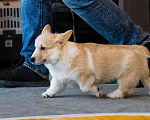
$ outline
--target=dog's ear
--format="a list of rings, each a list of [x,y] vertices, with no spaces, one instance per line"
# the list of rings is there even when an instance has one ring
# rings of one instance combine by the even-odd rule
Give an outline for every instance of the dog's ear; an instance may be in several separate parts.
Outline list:
[[[72,30],[68,30],[68,31],[62,34],[62,42],[65,43],[68,41],[72,34]]]
[[[42,34],[47,33],[51,33],[51,27],[48,23],[43,29],[42,32]]]
[[[55,42],[56,45],[60,45],[65,46],[65,45],[71,36],[72,32],[72,30],[68,30],[67,32],[59,34],[57,36],[58,40],[57,38]]]
[[[60,44],[64,46],[71,36],[72,34],[72,30],[68,30],[68,31],[64,33],[58,34],[58,38],[55,42],[55,44],[59,45],[57,44],[61,45]]]

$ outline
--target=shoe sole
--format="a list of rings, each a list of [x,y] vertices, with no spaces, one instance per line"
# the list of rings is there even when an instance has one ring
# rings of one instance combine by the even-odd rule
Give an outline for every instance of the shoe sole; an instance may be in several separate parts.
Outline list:
[[[12,81],[0,80],[0,85],[3,85],[5,87],[45,87],[50,85],[50,82],[48,81],[44,81],[34,82],[30,82],[16,81]]]

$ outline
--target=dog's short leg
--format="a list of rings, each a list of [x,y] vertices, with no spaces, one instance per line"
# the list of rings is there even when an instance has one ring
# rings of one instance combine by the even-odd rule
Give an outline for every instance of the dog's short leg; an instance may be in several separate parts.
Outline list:
[[[46,98],[53,97],[58,93],[64,90],[66,86],[67,85],[58,81],[59,80],[52,79],[51,84],[49,89],[47,89],[47,91],[43,93],[42,92],[42,97]]]
[[[134,92],[134,88],[135,88],[138,82],[137,81],[139,80],[136,80],[132,81],[134,80],[129,78],[131,78],[129,75],[125,77],[124,75],[122,78],[121,80],[121,78],[117,81],[119,86],[117,90],[116,90],[111,93],[107,94],[107,97],[114,98],[123,98],[128,95],[133,93]]]
[[[81,80],[80,84],[79,84],[81,91],[86,92],[90,92],[97,96],[97,97],[101,97],[102,96],[102,92],[100,88],[95,85],[94,86],[94,81],[93,77],[88,77],[88,79]]]
[[[124,96],[122,91],[118,88],[118,89],[112,92],[113,93],[109,93],[108,92],[107,97],[114,98],[123,98]]]
[[[102,96],[102,92],[100,88],[94,85],[90,86],[86,86],[82,87],[80,86],[81,91],[86,92],[90,92],[94,94],[98,97],[101,97]]]
[[[114,98],[123,98],[128,95],[133,93],[134,92],[134,88],[129,88],[131,89],[123,87],[120,86],[119,88],[111,93],[109,93],[108,92],[107,97]]]
[[[123,98],[128,95],[132,94],[134,92],[134,88],[136,87],[138,83],[140,78],[140,74],[138,75],[136,71],[134,72],[125,71],[117,81],[118,85],[119,85],[118,89],[111,93],[107,94],[107,97],[114,98]]]

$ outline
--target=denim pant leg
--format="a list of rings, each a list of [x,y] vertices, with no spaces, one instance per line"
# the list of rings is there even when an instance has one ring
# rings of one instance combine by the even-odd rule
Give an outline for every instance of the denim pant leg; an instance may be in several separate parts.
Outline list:
[[[31,64],[30,58],[35,49],[34,45],[36,37],[40,34],[43,28],[46,24],[48,24],[52,25],[52,8],[50,0],[21,0],[21,4],[22,22],[22,28],[23,34],[22,41],[23,47],[21,51],[21,55],[25,57],[25,60],[24,65],[31,69],[37,73],[41,76],[45,78],[48,78],[49,73],[47,69],[44,65],[39,65],[39,66]]]
[[[142,44],[143,40],[145,40],[149,36],[147,32],[143,31],[141,27],[135,25],[129,16],[124,12],[111,0],[63,0],[63,2],[77,14],[86,22],[92,27],[100,34],[113,44],[119,44],[117,45],[124,44],[129,45],[138,44]]]

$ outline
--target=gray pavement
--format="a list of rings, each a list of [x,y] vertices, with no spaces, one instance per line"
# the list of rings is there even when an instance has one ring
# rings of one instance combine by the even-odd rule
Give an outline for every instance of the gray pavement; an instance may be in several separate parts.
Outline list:
[[[0,88],[0,118],[24,117],[29,116],[53,115],[72,114],[76,114],[97,113],[150,113],[150,97],[148,94],[147,90],[144,88],[136,88],[134,94],[126,98],[122,99],[113,99],[107,98],[105,97],[107,93],[112,91],[116,89],[118,87],[115,85],[99,85],[102,89],[103,93],[103,97],[101,98],[96,98],[95,96],[88,93],[84,93],[79,90],[79,88],[75,88],[69,87],[63,92],[58,94],[55,98],[51,98],[45,99],[41,97],[41,93],[47,91],[45,90],[49,87],[29,87],[7,88]]]

